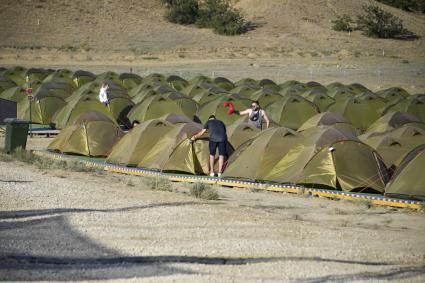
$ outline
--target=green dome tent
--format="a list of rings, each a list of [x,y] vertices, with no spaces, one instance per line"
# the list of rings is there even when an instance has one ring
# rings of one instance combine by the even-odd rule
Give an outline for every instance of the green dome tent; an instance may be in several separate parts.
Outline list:
[[[352,192],[364,192],[383,193],[387,179],[386,169],[379,155],[370,147],[358,141],[338,141],[327,148],[323,148],[313,156],[303,169],[297,179],[296,183],[320,185]]]
[[[281,87],[274,82],[273,80],[267,79],[263,79],[259,81],[258,84],[260,86],[264,89],[266,89],[273,90],[277,92],[281,90]]]
[[[136,87],[128,91],[128,95],[132,98],[136,96],[143,91],[148,90],[153,90],[157,85],[161,85],[161,83],[151,83],[153,84],[147,83],[141,83]],[[164,83],[163,85],[165,85]]]
[[[122,86],[128,90],[130,90],[136,87],[142,83],[142,77],[139,76],[139,75],[131,73],[121,73],[118,78],[121,82]]]
[[[327,85],[326,84],[326,88],[330,91],[334,91],[333,90],[338,88],[345,87],[345,85],[339,82],[335,82],[331,83]]]
[[[175,90],[177,91],[181,91],[182,90],[190,84],[187,81],[180,77],[175,75],[171,75],[166,78],[167,83]]]
[[[409,97],[410,95],[407,91],[402,88],[397,87],[393,87],[391,88],[385,89],[377,92],[378,95],[387,100],[391,102],[395,102],[401,99],[404,99]]]
[[[231,144],[234,149],[236,149],[241,145],[258,134],[261,131],[253,125],[246,122],[245,123],[243,119],[239,119],[238,121],[227,127],[227,134],[229,143]]]
[[[13,87],[16,87],[17,85],[14,81],[9,78],[5,76],[0,76],[0,93],[4,92],[3,91]]]
[[[181,123],[174,125],[172,129],[159,138],[158,140],[143,157],[137,166],[138,167],[161,170],[172,154],[178,145],[182,142],[188,139],[197,133],[204,127],[200,124],[192,122],[190,123]],[[186,161],[182,160],[180,161],[183,163]]]
[[[351,97],[353,97],[357,94],[349,87],[345,86],[340,86],[342,87],[337,87],[329,89],[328,91],[328,95],[334,99],[337,100],[343,100],[343,101]]]
[[[235,86],[229,79],[222,77],[217,77],[212,80],[212,82],[213,84],[218,87],[227,91],[228,91],[232,90]]]
[[[259,81],[258,84],[260,86],[263,88],[272,87],[270,88],[278,87],[280,90],[280,86],[277,85],[273,80],[267,79],[263,79]]]
[[[283,97],[277,92],[271,89],[261,89],[250,95],[250,99],[254,101],[259,101],[260,104],[262,108],[264,108],[271,104],[283,99]]]
[[[227,92],[225,90],[211,84],[207,83],[198,83],[200,84],[189,85],[181,91],[181,93],[189,97],[193,97],[197,95],[206,91],[208,91],[216,93],[223,93]]]
[[[238,86],[232,89],[230,92],[234,94],[238,94],[248,98],[252,97],[250,96],[252,95],[259,90],[260,90],[260,87],[256,86],[241,85],[243,86]]]
[[[168,113],[174,113],[184,115],[191,119],[193,119],[197,111],[198,107],[196,102],[180,94],[179,95],[171,94],[169,95],[164,94],[160,95],[152,96],[142,102],[135,105],[128,115],[128,118],[132,121],[136,120],[140,121],[144,121],[152,119],[158,118]]]
[[[223,176],[229,178],[234,178],[252,180],[262,180],[273,168],[278,161],[295,145],[300,142],[301,136],[293,130],[282,127],[265,130],[246,142],[239,146],[230,158],[227,166],[224,172]]]
[[[290,95],[292,96],[287,96],[265,108],[270,118],[278,123],[282,126],[290,128],[295,130],[299,128],[303,123],[313,116],[319,113],[318,107],[314,104],[304,98],[300,96],[294,95]]]
[[[311,90],[314,89],[320,90],[327,91],[327,88],[320,83],[315,81],[310,81],[304,84]]]
[[[74,85],[70,79],[64,78],[55,77],[48,80],[45,79],[42,83],[41,82],[40,88],[48,89],[51,93],[53,93],[57,96],[64,99],[70,97],[75,90],[75,86]],[[31,86],[34,90],[34,87],[32,83],[31,82]]]
[[[203,136],[195,141],[191,144],[188,139],[185,139],[174,149],[169,158],[162,167],[162,171],[167,172],[175,172],[192,174],[201,175],[209,175],[209,146],[208,135],[204,134]],[[228,143],[227,152],[230,156],[233,152],[233,148]],[[218,166],[218,162],[216,162],[216,166]],[[218,158],[218,155],[215,156]]]
[[[420,126],[414,126],[417,124],[406,124],[397,129],[383,133],[366,134],[358,137],[359,139],[373,148],[380,154],[387,167],[396,167],[401,159],[409,152],[416,147],[425,143],[425,123]]]
[[[143,84],[147,83],[162,82],[166,82],[166,77],[162,74],[156,73],[152,73],[144,77],[142,82]]]
[[[1,93],[0,94],[0,98],[11,100],[17,102],[22,99],[27,99],[28,95],[25,87],[19,86],[15,86],[5,90]],[[34,81],[30,83],[32,88],[33,93],[36,93],[38,89],[43,85],[40,81]],[[51,93],[54,95],[56,94]]]
[[[348,120],[356,127],[363,130],[367,129],[371,125],[380,117],[382,112],[381,105],[382,102],[378,100],[376,103],[372,100],[363,100],[360,98],[354,97],[350,97],[344,100],[338,100],[328,108],[328,111],[337,113],[343,116]]]
[[[74,83],[77,87],[80,87],[85,84],[95,80],[96,76],[92,73],[87,71],[82,70],[78,70],[74,72],[72,76],[72,79]]]
[[[59,111],[53,117],[52,122],[56,124],[56,127],[60,129],[64,128],[69,125],[73,124],[74,121],[83,113],[91,110],[99,112],[110,118],[111,120],[116,121],[115,116],[111,110],[112,108],[107,107],[96,98],[88,93],[91,91],[86,91],[88,95],[76,96],[72,95],[71,99],[67,101],[66,105]],[[110,104],[112,106],[112,100]]]
[[[425,145],[421,145],[414,149],[404,158],[399,167],[395,172],[392,178],[388,184],[385,191],[385,195],[389,197],[404,198],[414,199],[418,200],[425,201],[425,175],[423,172],[423,168],[425,168]]]
[[[418,118],[413,115],[409,113],[401,112],[390,112],[381,117],[372,124],[366,131],[368,133],[374,132],[375,133],[383,133],[397,128],[405,124],[412,123],[419,123],[420,121]]]
[[[206,76],[202,75],[199,75],[192,78],[188,81],[189,85],[193,85],[204,84],[210,84],[212,83],[212,79]]]
[[[309,101],[313,103],[319,108],[320,112],[323,112],[327,110],[329,106],[335,102],[336,101],[332,97],[328,96],[326,90],[322,90],[318,88],[314,88],[312,89],[307,91],[301,95],[301,96],[305,98]]]
[[[121,86],[111,81],[109,82],[110,88],[108,89],[109,105],[108,107],[99,102],[99,94],[100,84],[96,82],[91,82],[86,84],[75,91],[67,100],[66,112],[74,111],[74,107],[78,105],[83,108],[83,112],[91,108],[89,101],[93,102],[92,109],[103,113],[108,116],[112,113],[112,118],[123,124],[127,120],[126,116],[134,104],[130,99],[125,89]],[[85,100],[87,102],[86,106],[81,106],[79,102]],[[57,121],[62,127],[65,126],[61,121]],[[80,113],[78,108],[76,111]]]
[[[323,126],[328,126],[339,123],[344,123],[349,124],[348,120],[339,114],[330,112],[325,112],[314,115],[305,122],[302,125],[298,130],[299,132],[312,128],[316,128],[314,127],[325,125]]]
[[[137,87],[129,92],[129,94],[132,99],[135,103],[138,103],[151,96],[154,96],[160,94],[173,93],[171,92],[176,93],[176,91],[172,88],[166,84],[142,84]]]
[[[287,87],[281,89],[279,92],[281,95],[286,96],[300,95],[309,90],[309,86],[308,88],[305,84],[299,83],[298,84],[294,84]]]
[[[96,79],[93,81],[99,84],[103,84],[101,83],[107,80],[110,85],[112,82],[118,85],[122,86],[122,82],[120,79],[118,74],[114,72],[108,71],[101,74],[97,75]]]
[[[26,80],[27,81],[36,81],[34,80],[43,81],[49,74],[45,69],[37,68],[31,68],[23,72],[23,76]]]
[[[34,94],[34,100],[30,102],[26,97],[22,97],[17,104],[17,117],[20,119],[30,121],[36,124],[52,124],[54,115],[63,108],[66,104],[64,99],[51,92],[47,89],[40,87]],[[30,104],[31,102],[31,118],[30,115]]]
[[[65,82],[73,87],[77,87],[76,86],[72,79],[74,73],[69,70],[65,69],[60,69],[51,73],[47,76],[44,78],[43,82],[47,82],[56,80],[60,80],[64,82]]]
[[[174,113],[169,113],[160,117],[159,119],[162,119],[172,124],[187,123],[193,123],[193,120],[189,119],[187,116]]]
[[[194,95],[192,99],[197,102],[201,106],[209,102],[219,98],[224,97],[224,96],[229,97],[229,94],[227,93],[214,92],[209,90],[205,90],[205,91],[199,93],[195,95]]]
[[[0,93],[0,98],[9,100],[17,102],[21,99],[26,98],[27,98],[27,94],[26,89],[20,86],[16,86],[7,89]]]
[[[405,99],[401,100],[398,101],[393,104],[389,105],[384,111],[384,113],[395,112],[395,111],[406,112],[414,115],[418,118],[423,122],[425,122],[425,94],[416,94],[418,95],[413,95]]]
[[[159,119],[154,119],[152,120],[144,121],[132,129],[115,145],[107,158],[107,162],[115,164],[130,166],[137,166],[151,149],[155,146],[162,137],[173,128],[172,124],[166,121]]]
[[[258,86],[259,88],[259,82],[256,80],[252,78],[244,78],[239,80],[234,83],[235,86]]]
[[[205,124],[210,115],[215,115],[217,119],[221,120],[227,125],[231,124],[241,117],[237,115],[228,115],[228,109],[223,106],[224,102],[228,101],[232,102],[237,110],[241,111],[246,109],[250,107],[251,103],[250,99],[238,99],[233,96],[226,96],[224,97],[220,97],[201,106],[198,112],[198,118]]]
[[[8,81],[13,83],[12,87],[17,85],[22,86],[25,82],[26,81],[24,76],[22,75],[23,71],[21,71],[13,69],[8,69],[4,71],[3,71],[2,75],[3,79],[5,76],[8,80]],[[4,79],[2,80],[0,80],[0,88],[3,83],[4,83]]]
[[[111,150],[113,146],[124,134],[118,126],[108,117],[101,113],[94,111],[87,111],[78,117],[73,124],[63,129],[55,139],[51,143],[48,147],[48,149],[65,153],[70,153],[88,156],[107,156]]]
[[[77,89],[73,94],[74,95],[78,95],[76,94],[82,95],[83,92],[87,90],[91,90],[92,91],[98,96],[101,86],[102,82],[106,82],[107,83],[109,87],[107,92],[109,98],[114,98],[119,97],[123,98],[130,99],[127,89],[124,88],[121,84],[111,80],[103,80],[105,81],[98,82],[96,81],[90,82]]]
[[[371,92],[368,88],[361,84],[357,83],[354,83],[347,86],[347,87],[351,89],[354,93],[359,94],[367,92]]]
[[[356,138],[336,129],[327,127],[319,127],[304,133],[305,139],[300,143],[291,148],[289,152],[278,161],[274,167],[265,178],[265,180],[281,183],[296,183],[309,184],[330,187],[347,191],[356,191],[365,189],[382,192],[385,185],[386,169],[378,154],[370,147],[358,141]]]
[[[287,81],[283,83],[279,84],[280,88],[283,89],[293,86],[298,85],[304,85],[304,84],[296,80],[290,80],[288,81]]]
[[[136,104],[138,104],[146,100],[151,97],[163,95],[163,96],[171,98],[188,98],[188,97],[172,89],[167,86],[158,86],[153,89],[145,90],[141,92],[132,98],[132,101]]]

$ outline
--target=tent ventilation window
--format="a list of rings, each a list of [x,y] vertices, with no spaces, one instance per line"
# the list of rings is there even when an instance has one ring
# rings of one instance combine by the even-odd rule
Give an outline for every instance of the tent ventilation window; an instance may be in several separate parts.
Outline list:
[[[402,147],[400,146],[402,145],[398,142],[393,142],[389,145],[393,147],[394,146]]]

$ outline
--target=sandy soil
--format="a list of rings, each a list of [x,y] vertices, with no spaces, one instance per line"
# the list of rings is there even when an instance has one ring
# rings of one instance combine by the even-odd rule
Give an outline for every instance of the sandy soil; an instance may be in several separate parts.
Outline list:
[[[425,38],[425,14],[410,13],[379,4],[383,8],[401,18],[406,26],[419,36],[418,40],[409,41],[376,39],[368,38],[357,32],[350,34],[333,31],[331,22],[337,15],[348,14],[354,18],[360,13],[362,5],[377,1],[323,0],[290,1],[274,0],[239,0],[237,6],[257,28],[241,36],[231,37],[217,35],[210,30],[172,24],[164,19],[165,10],[158,0],[136,1],[132,0],[114,1],[73,1],[65,3],[52,0],[5,0],[1,2],[0,17],[0,66],[14,66],[86,69],[97,73],[109,70],[120,72],[134,71],[142,76],[152,72],[172,73],[188,78],[200,74],[211,76],[224,76],[235,80],[245,77],[268,78],[281,82],[292,79],[304,81],[315,80],[325,84],[336,81],[347,83],[361,83],[374,90],[395,86],[402,86],[412,93],[425,92]]]
[[[183,184],[173,184],[173,193],[148,190],[142,179],[102,173],[78,173],[56,169],[42,170],[24,163],[0,161],[0,280],[19,281],[48,280],[63,281],[96,280],[166,282],[209,281],[266,282],[395,281],[423,282],[425,274],[425,216],[423,212],[370,206],[366,203],[337,201],[293,195],[218,188],[220,201],[204,201],[193,198]],[[142,76],[150,72],[174,73],[187,78],[199,74],[228,77],[235,80],[245,77],[268,78],[281,82],[291,79],[305,81],[361,83],[374,90],[392,86],[402,86],[412,93],[425,92],[424,16],[384,7],[403,19],[407,27],[422,38],[414,41],[380,40],[367,38],[357,32],[350,35],[332,31],[330,20],[344,13],[355,16],[363,4],[376,1],[325,0],[286,1],[276,0],[240,0],[237,5],[258,28],[239,37],[224,37],[207,30],[169,24],[163,18],[164,10],[156,0],[136,1],[131,0],[111,1],[2,0],[0,4],[0,66],[13,66],[85,69],[98,73],[105,71],[127,72],[131,69]],[[50,140],[35,138],[28,141],[28,149],[44,149]]]
[[[244,282],[265,281],[327,282],[332,281],[383,281],[387,280],[423,282],[425,274],[425,216],[422,212],[382,207],[371,207],[366,203],[336,201],[292,195],[223,188],[218,188],[220,199],[216,201],[202,201],[188,195],[188,188],[178,183],[173,185],[174,192],[159,192],[148,189],[141,178],[101,173],[79,173],[54,169],[44,170],[19,162],[6,162],[0,161],[0,280],[90,280],[187,282],[189,280],[219,282],[228,281]],[[40,147],[49,140],[31,139],[29,147]]]

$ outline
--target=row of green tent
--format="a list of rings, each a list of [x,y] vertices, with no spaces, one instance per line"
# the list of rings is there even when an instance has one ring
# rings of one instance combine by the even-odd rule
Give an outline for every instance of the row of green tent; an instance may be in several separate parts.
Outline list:
[[[404,180],[409,186],[397,185],[405,175],[399,170],[415,170],[416,166],[406,166],[404,160],[410,153],[425,144],[425,125],[412,115],[398,112],[385,116],[370,128],[371,132],[359,136],[359,131],[340,115],[330,112],[318,114],[307,121],[298,131],[276,126],[261,132],[242,118],[228,127],[229,145],[228,151],[230,156],[223,176],[227,178],[283,183],[294,183],[341,190],[391,194],[408,197],[419,198],[425,197],[425,189],[418,189],[421,185],[417,178]],[[193,144],[188,143],[188,138],[200,130],[203,125],[193,122],[184,115],[167,114],[159,118],[145,121],[124,135],[115,122],[102,113],[92,111],[81,114],[71,126],[65,127],[48,149],[65,153],[107,157],[106,161],[113,164],[151,169],[166,172],[176,172],[200,175],[208,175],[208,135],[202,137]],[[377,143],[376,139],[386,140],[391,139],[391,143]],[[396,179],[388,184],[393,170]]]
[[[203,76],[194,77],[188,81],[178,76],[165,76],[161,74],[151,74],[143,78],[135,74],[106,72],[96,76],[89,72],[83,71],[28,69],[18,67],[0,71],[0,87],[3,78],[5,88],[0,97],[18,102],[18,118],[29,120],[29,102],[26,98],[25,89],[31,83],[36,100],[32,105],[32,122],[43,124],[55,124],[57,128],[64,128],[86,110],[95,110],[115,119],[121,125],[135,120],[142,121],[158,118],[168,113],[178,113],[196,121],[205,122],[209,115],[214,114],[229,126],[240,117],[227,115],[223,102],[232,101],[238,109],[247,109],[253,100],[258,100],[267,111],[275,124],[296,130],[305,122],[318,113],[328,111],[341,114],[357,128],[364,130],[383,115],[396,111],[411,113],[425,123],[425,95],[411,95],[401,88],[392,88],[375,93],[360,84],[345,85],[337,83],[324,86],[316,82],[303,83],[296,81],[288,81],[282,84],[277,84],[270,80],[256,80],[248,78],[233,82],[225,78],[210,78]],[[110,84],[110,105],[106,108],[97,98],[100,85],[104,80]],[[16,82],[23,83],[16,87]]]

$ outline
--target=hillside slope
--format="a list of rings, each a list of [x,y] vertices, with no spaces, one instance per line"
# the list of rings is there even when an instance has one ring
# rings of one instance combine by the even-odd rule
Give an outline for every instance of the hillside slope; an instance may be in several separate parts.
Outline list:
[[[345,13],[355,16],[364,4],[377,2],[364,0],[306,0],[302,1],[284,0],[239,0],[237,6],[258,28],[241,36],[231,37],[217,35],[210,30],[172,24],[165,21],[163,17],[165,10],[161,5],[159,0],[123,0],[119,1],[105,0],[86,1],[80,0],[71,1],[51,0],[2,0],[0,12],[0,48],[28,48],[79,49],[103,51],[131,52],[140,54],[155,53],[191,52],[212,57],[233,57],[246,56],[253,53],[259,57],[290,56],[302,56],[307,52],[315,56],[341,52],[349,54],[379,55],[383,48],[395,56],[406,58],[424,57],[425,39],[409,41],[370,39],[356,32],[349,36],[345,33],[336,32],[331,29],[331,20]],[[407,27],[421,37],[425,37],[425,16],[421,14],[409,13],[383,5],[379,5],[401,18]]]

